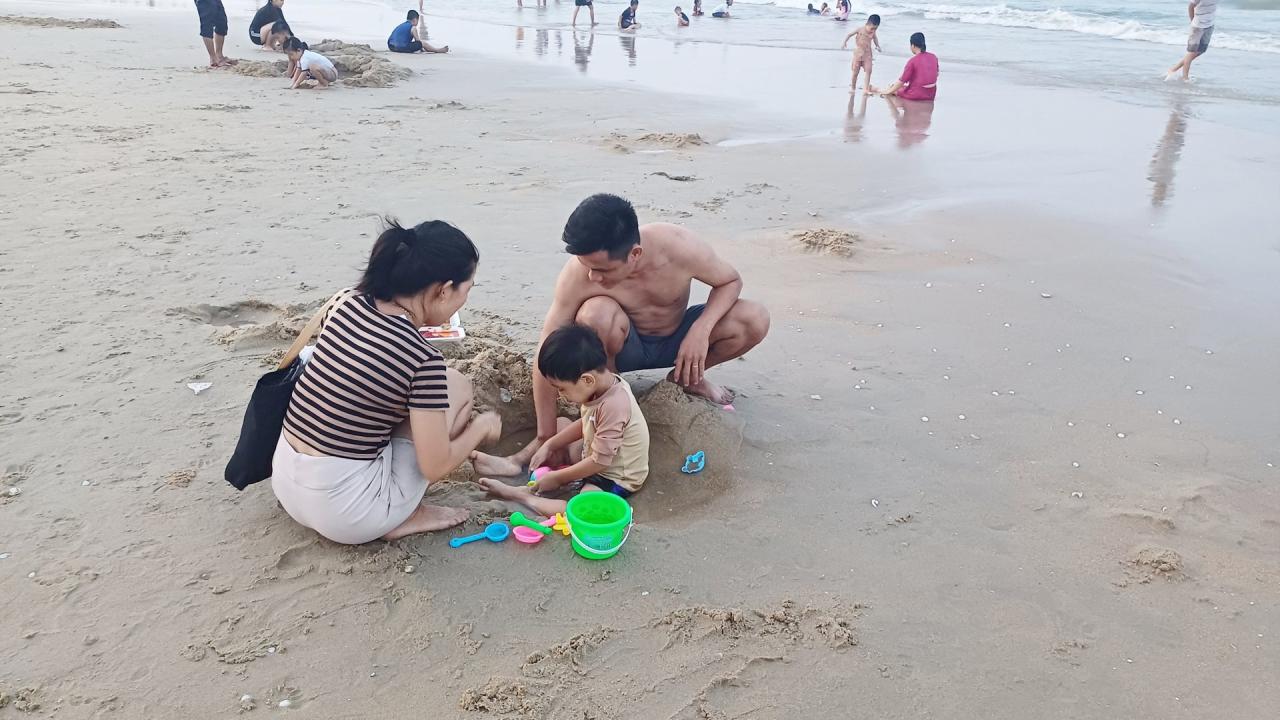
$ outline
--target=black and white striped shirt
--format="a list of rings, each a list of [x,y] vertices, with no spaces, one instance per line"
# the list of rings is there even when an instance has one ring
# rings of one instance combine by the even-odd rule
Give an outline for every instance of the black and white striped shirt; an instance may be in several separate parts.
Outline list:
[[[312,356],[293,392],[283,427],[296,437],[326,455],[352,459],[374,459],[389,442],[393,429],[406,418],[410,409],[445,411],[449,407],[445,363],[440,352],[426,341],[409,319],[385,314],[376,309],[372,297],[358,294],[342,302],[326,321]]]

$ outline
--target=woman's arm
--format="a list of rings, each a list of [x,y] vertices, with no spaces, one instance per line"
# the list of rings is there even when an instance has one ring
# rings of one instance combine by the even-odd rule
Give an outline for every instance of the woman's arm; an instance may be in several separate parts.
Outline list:
[[[473,419],[457,437],[450,439],[447,414],[444,410],[429,410],[411,409],[409,413],[410,430],[419,468],[429,484],[443,478],[458,468],[481,445],[500,433],[501,421],[496,413],[485,413]]]

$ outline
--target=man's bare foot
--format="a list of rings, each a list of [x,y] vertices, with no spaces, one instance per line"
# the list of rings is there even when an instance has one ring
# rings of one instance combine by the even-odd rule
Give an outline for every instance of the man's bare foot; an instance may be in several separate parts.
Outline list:
[[[693,385],[682,386],[686,393],[704,398],[718,405],[731,404],[735,398],[735,394],[729,389],[711,382],[704,376],[703,380]],[[669,375],[668,380],[672,379]]]
[[[510,458],[496,456],[477,451],[473,451],[470,458],[477,474],[489,476],[512,477],[523,475],[523,469],[520,463]]]
[[[459,508],[454,508],[432,505],[420,504],[411,516],[395,529],[383,536],[383,540],[395,540],[409,535],[442,530],[457,526],[465,521],[469,516],[469,511]]]
[[[449,46],[445,46],[441,47],[437,52],[442,54],[450,52],[449,51]]]
[[[498,480],[485,477],[480,477],[478,482],[489,494],[497,498],[514,502],[519,502],[523,497],[529,495],[528,490],[508,485]]]

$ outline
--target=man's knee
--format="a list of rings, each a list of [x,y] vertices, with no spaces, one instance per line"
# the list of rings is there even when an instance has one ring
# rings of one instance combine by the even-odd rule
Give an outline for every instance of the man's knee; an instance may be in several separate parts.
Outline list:
[[[611,298],[603,297],[595,297],[587,300],[580,308],[575,318],[575,323],[595,329],[610,356],[616,355],[622,348],[629,330],[629,320],[618,303]]]
[[[744,338],[751,347],[761,343],[768,333],[771,321],[769,311],[762,305],[752,301],[739,301],[735,309],[740,308],[740,318]]]

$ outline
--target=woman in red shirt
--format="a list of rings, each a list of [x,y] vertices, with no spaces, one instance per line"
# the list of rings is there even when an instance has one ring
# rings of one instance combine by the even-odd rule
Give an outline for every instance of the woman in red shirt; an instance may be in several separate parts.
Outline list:
[[[931,101],[935,99],[939,68],[938,59],[935,55],[926,51],[926,41],[923,33],[915,32],[910,38],[912,56],[908,61],[900,78],[887,88],[880,90],[872,89],[871,92],[883,95],[895,95],[902,99]]]

